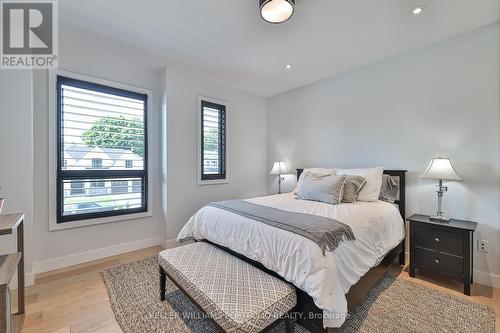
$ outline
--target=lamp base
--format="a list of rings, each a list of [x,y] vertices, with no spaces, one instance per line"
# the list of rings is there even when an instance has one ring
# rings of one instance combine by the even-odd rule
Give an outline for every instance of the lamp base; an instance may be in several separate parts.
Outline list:
[[[445,223],[450,221],[450,219],[449,218],[445,217],[444,213],[442,209],[442,204],[443,194],[449,189],[445,186],[443,186],[443,183],[441,179],[439,179],[437,195],[438,197],[438,207],[436,215],[429,218],[430,221]]]
[[[450,221],[450,219],[446,217],[442,216],[432,216],[434,217],[429,217],[430,222],[431,221],[445,223]]]

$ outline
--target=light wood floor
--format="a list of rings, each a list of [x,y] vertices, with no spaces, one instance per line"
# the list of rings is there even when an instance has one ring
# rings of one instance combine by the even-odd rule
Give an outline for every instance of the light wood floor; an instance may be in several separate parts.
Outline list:
[[[82,332],[103,333],[121,332],[112,312],[105,287],[101,279],[99,272],[105,268],[139,260],[156,254],[162,249],[158,247],[153,247],[75,266],[37,275],[34,286],[27,288],[27,304],[23,332],[28,333],[70,333]],[[461,292],[462,286],[457,282],[428,275],[421,275],[416,279],[411,279],[405,271],[398,273],[402,278],[417,282],[423,285],[461,297],[465,297],[475,302],[490,305],[496,312],[496,330],[500,333],[500,290],[476,284],[472,287],[472,297],[464,296]]]

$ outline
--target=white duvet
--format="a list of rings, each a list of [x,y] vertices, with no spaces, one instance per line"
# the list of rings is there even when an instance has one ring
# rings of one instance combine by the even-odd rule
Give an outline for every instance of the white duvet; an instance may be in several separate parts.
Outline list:
[[[247,199],[247,201],[279,209],[328,217],[350,225],[357,240],[343,243],[333,252],[327,252],[323,255],[318,245],[308,239],[290,232],[214,207],[203,207],[192,217],[179,233],[178,240],[193,236],[197,240],[205,239],[228,248],[259,262],[309,294],[319,308],[324,310],[323,322],[325,327],[340,327],[347,316],[347,303],[345,295],[354,284],[371,268],[377,265],[387,253],[401,242],[404,237],[404,224],[398,209],[392,204],[380,201],[376,202],[358,202],[351,204],[330,205],[324,203],[294,199],[292,193]]]

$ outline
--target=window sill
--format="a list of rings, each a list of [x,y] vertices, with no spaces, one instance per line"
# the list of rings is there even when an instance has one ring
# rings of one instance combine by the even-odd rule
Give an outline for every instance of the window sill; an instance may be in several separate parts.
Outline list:
[[[198,183],[197,184],[198,186],[211,185],[228,184],[228,179],[224,179],[208,180],[202,180],[198,179]]]
[[[52,219],[49,222],[49,231],[54,231],[82,227],[96,225],[100,224],[118,222],[139,219],[145,218],[154,216],[151,211],[146,212],[131,214],[99,218],[84,220],[73,221],[69,222],[59,223]]]

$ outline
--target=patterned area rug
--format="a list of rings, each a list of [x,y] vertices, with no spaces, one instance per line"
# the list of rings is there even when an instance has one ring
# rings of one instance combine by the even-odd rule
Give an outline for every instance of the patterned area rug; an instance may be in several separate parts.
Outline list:
[[[379,332],[383,333],[394,332],[479,332],[483,333],[495,332],[495,313],[488,307],[474,303],[462,298],[446,294],[387,274],[379,281],[338,331],[342,333],[361,332]],[[141,261],[107,269],[101,272],[116,318],[124,333],[140,333],[193,332],[197,333],[218,332],[209,320],[204,317],[182,292],[171,282],[167,280],[167,301],[159,302],[158,277],[158,264],[155,256]],[[273,330],[277,333],[285,331],[283,325]],[[307,331],[297,325],[295,332],[302,333]]]

